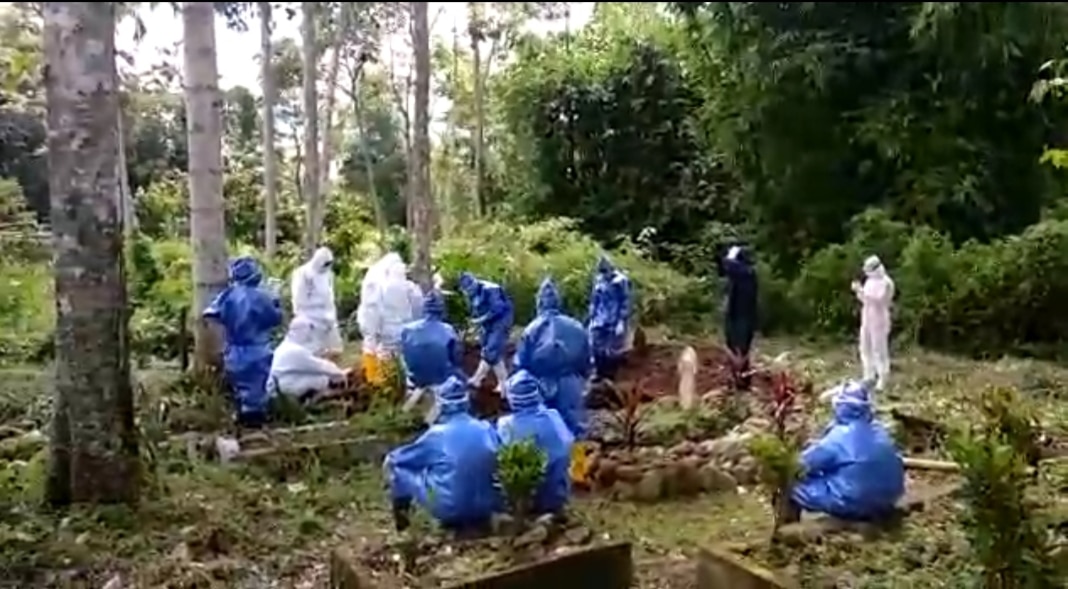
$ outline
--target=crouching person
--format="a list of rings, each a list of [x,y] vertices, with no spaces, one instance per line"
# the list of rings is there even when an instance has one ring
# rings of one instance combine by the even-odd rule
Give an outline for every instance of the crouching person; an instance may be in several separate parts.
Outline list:
[[[527,371],[521,369],[510,377],[505,388],[506,394],[512,413],[500,418],[496,427],[503,445],[530,439],[545,453],[548,459],[545,477],[535,494],[533,507],[536,513],[557,513],[565,507],[570,495],[569,465],[574,438],[558,412],[545,406],[537,379]]]
[[[422,305],[423,318],[406,324],[401,331],[401,353],[407,377],[408,394],[404,409],[410,409],[417,404],[426,391],[441,385],[450,377],[466,378],[462,371],[462,345],[454,327],[445,321],[445,303],[439,290],[433,288],[425,295]],[[436,422],[436,409],[432,409],[427,419],[428,423]]]
[[[315,352],[319,338],[315,330],[319,328],[315,321],[303,316],[297,316],[291,321],[286,336],[275,351],[268,386],[272,393],[279,393],[294,398],[305,401],[326,390],[333,384],[346,382],[349,372],[344,370],[331,361],[317,356]]]
[[[834,420],[825,430],[821,438],[804,450],[801,459],[803,472],[791,495],[792,503],[804,510],[825,513],[841,519],[864,521],[877,520],[891,515],[904,491],[904,464],[893,440],[884,427],[874,419],[867,383],[847,382],[830,394],[834,411]]]
[[[422,506],[445,528],[462,529],[487,525],[492,515],[502,504],[499,488],[496,483],[496,471],[499,442],[492,426],[471,416],[468,411],[467,383],[455,376],[436,389],[436,401],[439,409],[437,421],[415,441],[390,451],[382,465],[389,485],[394,515],[398,532],[409,526],[409,512],[413,502]]]

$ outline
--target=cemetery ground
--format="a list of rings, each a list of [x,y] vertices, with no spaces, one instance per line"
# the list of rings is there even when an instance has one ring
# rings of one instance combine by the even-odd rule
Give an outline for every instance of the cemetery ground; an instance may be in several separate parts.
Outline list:
[[[141,370],[138,398],[145,476],[143,502],[136,508],[106,507],[50,513],[39,503],[45,472],[49,376],[38,368],[4,368],[0,418],[0,587],[137,587],[328,587],[331,555],[336,549],[388,551],[397,544],[378,462],[361,463],[349,454],[298,453],[299,458],[219,464],[177,433],[226,428],[226,406],[165,367]],[[943,494],[927,502],[891,529],[828,532],[787,542],[777,555],[766,555],[773,512],[759,485],[737,482],[682,496],[619,493],[618,485],[577,493],[570,510],[570,530],[579,529],[577,543],[631,541],[638,588],[696,588],[693,557],[701,546],[729,546],[806,587],[938,587],[959,585],[973,566],[957,497]],[[975,420],[979,392],[989,386],[1011,386],[1036,407],[1045,435],[1055,441],[1067,435],[1063,398],[1068,370],[1049,363],[1016,359],[980,362],[917,350],[902,350],[895,355],[892,387],[878,397],[880,413],[890,424],[893,412],[930,419],[952,428]],[[785,353],[790,369],[811,380],[817,392],[858,371],[853,346],[811,346],[793,341],[762,341],[757,355],[766,359]],[[461,579],[501,565],[482,554],[467,558],[417,517],[414,533],[433,545],[437,579]],[[1055,464],[1043,469],[1034,497],[1053,521],[1068,520],[1059,490],[1068,483],[1068,469]],[[374,408],[348,417],[348,431],[383,433],[411,426],[411,418]],[[909,470],[910,495],[944,488],[958,477],[954,473]],[[909,445],[908,455],[948,460],[941,443],[918,444],[900,437]],[[660,398],[644,427],[671,420],[674,402]],[[651,377],[646,382],[670,382],[651,396],[673,398],[674,379]],[[826,421],[829,408],[820,407],[811,420],[813,433]],[[301,415],[302,421],[333,421],[337,415]],[[649,452],[672,453],[676,449],[663,447]]]

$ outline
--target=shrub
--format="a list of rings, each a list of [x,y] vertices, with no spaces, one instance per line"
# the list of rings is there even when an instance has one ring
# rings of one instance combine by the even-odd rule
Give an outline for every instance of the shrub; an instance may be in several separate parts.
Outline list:
[[[517,326],[524,324],[534,318],[536,292],[543,278],[551,275],[560,290],[566,312],[581,320],[585,320],[595,264],[602,250],[595,241],[577,231],[573,222],[565,219],[555,219],[522,226],[489,223],[469,227],[445,239],[434,248],[435,262],[446,282],[454,288],[461,272],[469,271],[481,278],[499,283],[509,292],[515,306]],[[704,327],[703,321],[712,309],[709,285],[700,280],[683,276],[666,265],[652,262],[639,255],[631,245],[625,244],[621,249],[609,253],[611,261],[629,275],[633,284],[635,313],[641,322],[647,324],[664,324],[693,331]],[[460,325],[467,314],[461,296],[450,296],[448,300],[450,320]]]

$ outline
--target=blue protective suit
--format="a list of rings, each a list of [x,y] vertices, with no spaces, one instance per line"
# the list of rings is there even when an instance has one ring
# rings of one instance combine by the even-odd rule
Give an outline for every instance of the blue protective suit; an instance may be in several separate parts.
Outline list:
[[[823,512],[843,519],[856,520],[872,520],[888,515],[904,492],[904,465],[893,440],[883,426],[874,420],[866,386],[862,383],[846,383],[833,398],[835,417],[821,438],[805,449],[801,458],[803,470],[802,478],[792,490],[792,500],[804,510]]]
[[[537,315],[523,331],[518,344],[514,364],[516,370],[525,370],[538,379],[546,405],[558,411],[571,432],[577,439],[583,439],[587,429],[586,411],[584,393],[592,369],[589,340],[585,330],[580,322],[562,313],[559,293],[553,281],[547,277],[540,286],[536,301]]]
[[[462,372],[462,345],[454,327],[444,321],[445,305],[441,293],[433,288],[423,298],[423,318],[407,323],[401,330],[401,352],[408,379],[412,387],[420,388],[443,384],[451,375],[466,378]]]
[[[496,462],[499,441],[492,425],[471,416],[468,411],[467,384],[459,378],[451,378],[435,390],[440,411],[436,422],[416,440],[391,451],[385,459],[384,468],[390,487],[393,502],[412,500],[423,506],[442,524],[449,527],[462,527],[484,523],[502,504],[500,490],[496,482]]]
[[[595,365],[600,376],[611,378],[623,353],[630,321],[631,289],[630,281],[625,274],[615,268],[606,256],[602,255],[597,264],[593,287],[590,297],[588,322],[590,338]]]
[[[229,268],[230,284],[203,312],[204,318],[216,321],[224,327],[226,342],[223,359],[226,378],[236,397],[239,417],[261,417],[266,414],[268,401],[266,386],[272,362],[271,332],[282,323],[282,311],[278,297],[261,288],[262,274],[258,263],[250,257],[241,257],[232,261]]]
[[[555,513],[563,509],[569,499],[570,489],[569,465],[574,438],[556,410],[547,408],[543,402],[537,379],[526,370],[518,370],[508,380],[506,394],[512,413],[502,417],[497,422],[497,431],[503,445],[531,438],[548,457],[544,480],[534,495],[534,508],[537,513]]]
[[[741,357],[748,357],[757,326],[758,290],[757,276],[748,251],[740,246],[732,246],[727,255],[721,260],[720,275],[727,277],[727,299],[725,319],[725,330],[727,347],[734,354]]]
[[[493,366],[503,359],[506,350],[509,334],[514,322],[514,310],[510,298],[501,286],[492,282],[477,279],[471,273],[463,272],[459,280],[459,287],[467,299],[475,325],[479,325],[479,337],[482,360]]]

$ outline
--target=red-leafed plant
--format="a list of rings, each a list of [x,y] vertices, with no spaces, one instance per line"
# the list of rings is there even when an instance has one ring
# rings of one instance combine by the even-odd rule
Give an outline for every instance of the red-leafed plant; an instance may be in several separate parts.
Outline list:
[[[642,387],[643,381],[639,381],[627,389],[613,387],[612,391],[619,405],[618,409],[612,414],[617,428],[622,436],[625,447],[628,451],[633,450],[637,442],[637,436],[646,413],[645,408],[642,403]]]

